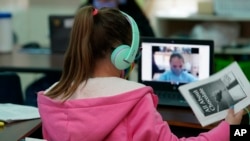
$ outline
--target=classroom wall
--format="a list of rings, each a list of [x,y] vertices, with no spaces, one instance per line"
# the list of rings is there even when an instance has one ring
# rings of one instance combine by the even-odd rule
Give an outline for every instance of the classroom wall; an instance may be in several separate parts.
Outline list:
[[[25,0],[0,0],[0,11],[10,11],[13,15],[12,21],[13,25],[13,31],[17,34],[18,38],[18,44],[24,44],[30,42],[37,42],[45,47],[49,47],[48,15],[53,14],[73,14],[84,0]],[[187,11],[192,11],[196,10],[196,2],[199,0],[184,0],[186,1],[180,0],[136,0],[143,9],[146,14],[150,20],[154,30],[157,32],[158,30],[155,24],[155,14],[160,11],[165,13],[173,11],[177,13],[183,12],[188,13]]]
[[[7,9],[5,5],[5,9],[11,11],[13,14],[12,22],[13,24],[13,29],[16,34],[18,38],[18,43],[20,44],[24,44],[30,42],[37,42],[42,45],[42,46],[47,47],[49,46],[49,42],[48,21],[48,16],[51,14],[74,14],[74,13],[79,6],[81,2],[80,0],[52,0],[54,1],[48,0],[21,0],[26,4],[13,5],[12,7],[8,6],[8,8]],[[11,0],[9,4],[9,5],[13,3],[18,1],[20,0]],[[3,7],[2,2],[5,1],[10,1],[8,0],[1,0],[0,4],[2,8]],[[14,7],[18,7],[17,11],[16,9],[15,11]],[[7,2],[4,4],[7,5]]]

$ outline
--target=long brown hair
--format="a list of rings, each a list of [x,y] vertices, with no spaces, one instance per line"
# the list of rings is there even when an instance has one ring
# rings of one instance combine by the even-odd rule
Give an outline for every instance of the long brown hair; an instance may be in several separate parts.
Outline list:
[[[107,54],[111,54],[112,49],[121,44],[126,44],[131,45],[132,35],[131,28],[129,23],[125,16],[117,9],[107,8],[103,8],[97,11],[91,6],[85,6],[78,10],[75,16],[73,26],[71,32],[70,42],[64,58],[64,65],[61,77],[57,85],[55,85],[52,89],[48,91],[46,95],[51,98],[55,98],[59,96],[65,100],[69,98],[77,88],[83,81],[87,82],[87,80],[91,77],[95,67],[97,60],[105,58]]]

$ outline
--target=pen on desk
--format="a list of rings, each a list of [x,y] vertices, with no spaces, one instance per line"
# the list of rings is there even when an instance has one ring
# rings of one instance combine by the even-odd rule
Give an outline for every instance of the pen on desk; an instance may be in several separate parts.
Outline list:
[[[0,127],[2,127],[6,124],[5,123],[0,121]]]

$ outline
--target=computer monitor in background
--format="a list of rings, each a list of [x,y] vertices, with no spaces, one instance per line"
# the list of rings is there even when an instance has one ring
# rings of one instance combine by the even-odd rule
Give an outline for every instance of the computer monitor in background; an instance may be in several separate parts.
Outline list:
[[[198,81],[202,79],[207,78],[211,75],[213,71],[214,59],[214,45],[213,41],[207,40],[180,39],[153,38],[149,37],[141,37],[141,44],[142,50],[141,59],[139,60],[138,73],[138,81],[144,84],[152,87],[159,98],[159,104],[162,105],[178,106],[185,107],[189,107],[188,103],[185,100],[178,90],[179,86],[187,83],[191,83],[191,81],[187,81],[183,79],[177,80],[177,78],[174,80],[160,80],[161,75],[166,71],[171,70],[169,61],[171,54],[177,53],[183,56],[184,60],[183,69],[182,71],[191,75]]]
[[[74,17],[73,15],[50,15],[49,18],[49,28],[50,40],[50,44],[51,52],[54,53],[65,53],[66,50],[68,46],[69,42],[70,35],[71,29],[73,25]]]

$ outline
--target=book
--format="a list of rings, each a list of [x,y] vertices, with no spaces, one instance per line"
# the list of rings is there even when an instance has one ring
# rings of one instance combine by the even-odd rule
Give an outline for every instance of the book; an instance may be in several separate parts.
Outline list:
[[[190,106],[196,117],[200,123],[203,127],[217,122],[224,119],[227,116],[228,110],[231,106],[234,106],[234,112],[238,112],[243,109],[250,105],[250,85],[249,81],[240,67],[238,63],[235,61],[229,65],[218,72],[214,73],[208,78],[187,84],[180,86],[178,89]]]
[[[2,121],[8,123],[16,121],[24,120],[35,119],[40,118],[40,115],[37,107],[30,106],[24,105],[15,104],[9,103],[0,103],[0,121]]]

